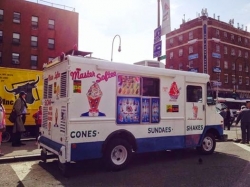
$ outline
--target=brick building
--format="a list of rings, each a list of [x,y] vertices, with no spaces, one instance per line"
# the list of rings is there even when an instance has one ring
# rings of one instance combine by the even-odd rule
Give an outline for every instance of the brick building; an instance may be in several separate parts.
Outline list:
[[[166,68],[177,69],[187,71],[191,71],[203,73],[208,73],[212,82],[217,82],[218,80],[221,84],[218,89],[219,97],[234,97],[243,99],[246,98],[250,98],[250,88],[249,79],[250,75],[249,71],[250,61],[250,34],[245,27],[237,25],[237,27],[234,26],[234,20],[229,20],[229,24],[219,20],[219,15],[217,19],[213,18],[207,16],[207,13],[204,9],[198,18],[185,22],[184,19],[179,29],[174,30],[166,35]],[[218,90],[215,86],[213,89]]]
[[[42,70],[43,63],[61,54],[61,52],[71,50],[75,44],[78,44],[78,13],[71,11],[22,0],[0,0],[0,66],[5,67]]]

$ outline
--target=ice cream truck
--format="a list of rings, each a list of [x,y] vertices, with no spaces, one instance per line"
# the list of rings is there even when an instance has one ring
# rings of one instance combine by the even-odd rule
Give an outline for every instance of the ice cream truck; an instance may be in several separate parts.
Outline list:
[[[52,153],[58,157],[60,169],[65,175],[69,163],[89,159],[104,158],[104,163],[109,170],[121,170],[127,166],[133,154],[185,148],[196,148],[201,154],[210,154],[214,152],[216,145],[216,139],[223,139],[223,118],[217,113],[209,80],[209,75],[205,74],[131,64],[121,63],[98,59],[88,56],[90,53],[78,51],[73,51],[70,55],[61,55],[45,66],[43,76],[44,87],[43,92],[43,114],[41,132],[39,139],[39,146],[41,150],[41,158],[45,163],[49,153]]]

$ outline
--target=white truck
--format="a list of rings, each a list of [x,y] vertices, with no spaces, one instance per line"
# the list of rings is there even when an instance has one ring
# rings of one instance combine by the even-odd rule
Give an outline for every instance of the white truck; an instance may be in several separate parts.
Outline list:
[[[217,113],[214,100],[208,96],[212,95],[209,80],[209,75],[203,74],[130,64],[117,63],[84,56],[89,53],[74,51],[79,56],[65,55],[55,59],[45,67],[43,74],[44,87],[43,100],[43,114],[41,132],[39,139],[39,145],[41,149],[41,159],[46,162],[48,151],[58,156],[60,168],[65,175],[69,163],[87,159],[104,158],[106,167],[112,170],[119,170],[127,167],[133,153],[152,152],[156,151],[195,147],[203,154],[212,154],[216,146],[216,139],[223,139],[223,118]]]

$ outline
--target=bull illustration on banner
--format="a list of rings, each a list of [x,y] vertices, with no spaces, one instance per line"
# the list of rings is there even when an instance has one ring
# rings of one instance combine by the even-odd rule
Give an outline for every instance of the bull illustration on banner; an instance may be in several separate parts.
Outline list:
[[[38,75],[37,78],[37,80],[30,80],[19,82],[13,83],[12,86],[13,87],[12,89],[8,89],[5,84],[4,88],[7,93],[13,93],[15,97],[22,91],[26,92],[27,94],[26,98],[26,102],[29,104],[33,104],[35,100],[36,101],[40,100],[40,98],[37,89],[36,92],[37,100],[33,95],[32,90],[37,88],[36,87],[36,86],[40,79]]]

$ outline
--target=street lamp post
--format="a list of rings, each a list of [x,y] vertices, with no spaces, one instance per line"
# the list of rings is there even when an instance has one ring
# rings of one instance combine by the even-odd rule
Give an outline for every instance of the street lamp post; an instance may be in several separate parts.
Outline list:
[[[111,61],[113,61],[113,47],[114,41],[117,36],[119,37],[119,45],[118,52],[122,51],[121,50],[121,39],[120,35],[115,35],[113,39],[112,44],[111,57]]]

